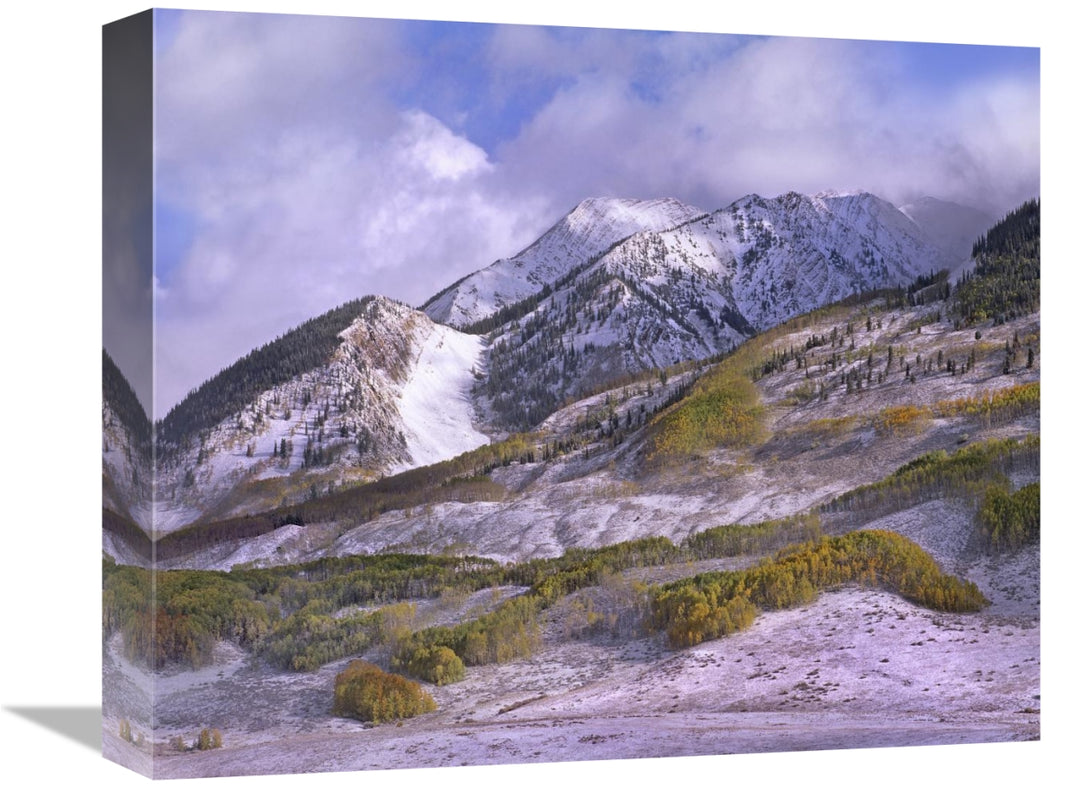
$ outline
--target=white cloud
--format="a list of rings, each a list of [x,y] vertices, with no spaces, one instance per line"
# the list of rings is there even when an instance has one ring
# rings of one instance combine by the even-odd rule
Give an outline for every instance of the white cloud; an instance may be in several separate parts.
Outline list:
[[[1003,81],[929,97],[908,85],[888,48],[850,41],[763,39],[505,27],[496,29],[486,50],[474,53],[485,69],[482,79],[449,85],[476,105],[433,108],[408,103],[410,80],[423,71],[406,45],[400,23],[332,24],[310,17],[286,28],[265,17],[186,15],[160,65],[158,187],[175,209],[195,217],[196,236],[176,269],[159,273],[169,298],[159,301],[160,339],[171,346],[160,358],[159,395],[165,405],[227,363],[296,323],[353,297],[376,291],[417,304],[456,278],[522,248],[579,200],[594,195],[679,198],[710,210],[746,194],[862,187],[898,201],[927,192],[946,199],[1019,202],[1038,188],[1038,96],[1033,86]],[[512,107],[519,94],[533,97],[518,136],[487,152],[447,123],[461,123],[473,110]]]
[[[401,56],[401,24],[380,20],[344,20],[325,17],[193,12],[179,15],[176,35],[159,58],[156,73],[157,96],[157,152],[163,161],[187,164],[191,160],[242,155],[254,145],[272,144],[282,130],[323,127],[345,122],[378,135],[392,106],[379,88],[391,75],[398,78],[409,73],[409,60]]]
[[[400,109],[390,98],[394,85],[406,84],[416,65],[403,52],[400,23],[371,20],[349,23],[334,19],[266,16],[195,13],[177,17],[177,31],[160,57],[156,148],[158,194],[197,228],[185,255],[169,271],[159,271],[158,292],[169,296],[158,301],[158,411],[170,406],[193,386],[256,346],[313,315],[371,291],[417,303],[445,284],[529,241],[537,226],[520,220],[521,203],[504,199],[485,151],[419,108]]]
[[[428,175],[436,179],[457,180],[467,175],[474,176],[493,170],[484,151],[463,137],[454,134],[437,120],[424,112],[416,110],[404,113],[405,128],[391,141],[391,145],[400,145],[403,160],[419,166]]]
[[[250,350],[300,322],[352,298],[376,291],[417,304],[445,284],[525,244],[537,227],[521,231],[517,204],[511,207],[494,193],[490,178],[494,170],[482,150],[422,112],[398,113],[394,132],[382,139],[349,134],[346,128],[292,130],[225,162],[189,162],[185,172],[186,207],[200,216],[200,232],[168,285],[170,299],[159,303],[160,370],[158,395],[162,407],[170,406],[195,384]]]
[[[663,89],[644,97],[633,88],[633,71],[585,75],[563,86],[514,141],[500,150],[500,157],[518,178],[541,180],[546,173],[555,173],[565,194],[583,196],[598,185],[641,198],[674,194],[709,209],[751,192],[773,194],[792,189],[806,191],[859,186],[898,201],[925,193],[987,207],[1014,204],[1031,195],[1024,186],[1038,171],[1039,138],[1037,84],[969,84],[950,95],[931,95],[906,79],[892,49],[874,43],[802,39],[758,39],[742,45],[722,58],[688,57],[678,69],[667,62]]]

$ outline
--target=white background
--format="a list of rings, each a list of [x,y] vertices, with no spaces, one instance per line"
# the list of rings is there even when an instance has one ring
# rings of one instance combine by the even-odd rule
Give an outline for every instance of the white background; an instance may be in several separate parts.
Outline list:
[[[34,780],[47,785],[142,785],[143,779],[101,758],[95,750],[27,720],[17,709],[100,707],[100,171],[100,26],[148,7],[134,2],[30,2],[7,6],[0,25],[3,44],[0,197],[0,412],[2,595],[0,722],[1,773],[9,786]],[[1044,240],[1043,287],[1046,388],[1044,392],[1043,740],[1037,743],[547,765],[538,767],[475,767],[444,770],[222,779],[210,784],[417,786],[432,780],[451,786],[600,780],[632,785],[699,779],[711,785],[794,782],[803,785],[1062,784],[1074,733],[1073,636],[1075,601],[1066,606],[1054,594],[1076,596],[1070,584],[1077,515],[1061,506],[1072,485],[1064,447],[1073,439],[1066,394],[1077,362],[1058,347],[1076,332],[1065,321],[1076,308],[1063,296],[1075,283],[1076,170],[1070,145],[1076,137],[1076,49],[1062,11],[1050,12],[1050,2],[969,3],[915,0],[890,4],[844,1],[740,3],[675,0],[637,5],[546,0],[531,11],[516,4],[458,0],[451,4],[405,0],[278,2],[239,0],[201,8],[726,32],[1018,45],[1042,47]]]

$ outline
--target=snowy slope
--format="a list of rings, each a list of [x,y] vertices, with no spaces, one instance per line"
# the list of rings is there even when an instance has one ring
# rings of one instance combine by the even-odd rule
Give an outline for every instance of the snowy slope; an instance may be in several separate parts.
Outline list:
[[[152,479],[151,440],[152,430],[151,425],[129,382],[103,348],[102,371],[102,507],[133,521],[147,531],[150,526],[150,487]]]
[[[433,324],[430,331],[420,345],[410,377],[401,388],[398,408],[402,421],[409,461],[398,465],[394,471],[435,463],[488,443],[490,439],[475,427],[470,390],[482,365],[483,342],[479,337],[463,334],[448,327]]]
[[[145,448],[141,447],[133,432],[118,415],[109,401],[104,400],[102,410],[102,506],[134,521],[146,530],[150,529],[150,482],[152,478],[150,458]]]

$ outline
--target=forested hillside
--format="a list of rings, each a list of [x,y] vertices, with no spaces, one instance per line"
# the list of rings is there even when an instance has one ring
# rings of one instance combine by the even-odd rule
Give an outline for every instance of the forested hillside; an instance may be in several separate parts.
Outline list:
[[[194,390],[162,419],[158,427],[158,438],[163,448],[177,447],[201,430],[209,429],[237,413],[260,393],[290,380],[327,362],[340,343],[338,335],[355,320],[370,297],[348,302],[318,317],[309,320],[278,338],[251,352]]]
[[[975,271],[964,276],[956,289],[953,307],[954,314],[969,325],[991,319],[997,324],[1040,309],[1040,200],[1036,199],[1025,203],[995,225],[973,245],[972,255],[976,262]]]

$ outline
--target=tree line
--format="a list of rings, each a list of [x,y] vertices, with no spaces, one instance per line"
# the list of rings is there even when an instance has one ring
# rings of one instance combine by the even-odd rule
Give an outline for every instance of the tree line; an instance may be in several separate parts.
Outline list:
[[[981,499],[990,484],[1005,483],[1007,474],[1018,471],[1038,471],[1040,466],[1040,442],[1038,434],[1020,438],[993,439],[961,448],[952,454],[939,450],[925,454],[905,464],[884,479],[843,493],[820,507],[820,512],[841,515],[848,528],[924,502],[946,496],[976,501]]]
[[[160,559],[173,558],[218,544],[265,534],[286,525],[302,525],[341,519],[355,525],[369,521],[385,512],[447,501],[470,502],[500,500],[507,494],[504,488],[489,477],[491,470],[518,462],[535,462],[538,437],[529,435],[512,435],[503,441],[484,445],[447,460],[371,481],[340,488],[329,494],[313,496],[302,502],[285,505],[265,512],[193,524],[161,536],[155,544]]]

